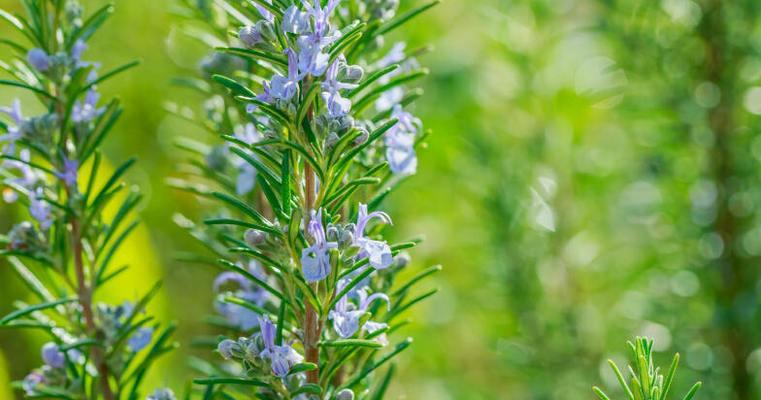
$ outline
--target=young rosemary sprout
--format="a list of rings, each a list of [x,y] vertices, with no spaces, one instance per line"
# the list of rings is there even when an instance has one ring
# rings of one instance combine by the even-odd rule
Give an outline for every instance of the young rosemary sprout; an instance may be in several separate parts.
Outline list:
[[[630,379],[628,384],[618,366],[611,360],[607,360],[616,376],[628,400],[669,400],[668,396],[680,358],[679,353],[675,354],[670,367],[665,376],[661,374],[661,368],[655,366],[653,359],[653,340],[637,336],[633,342],[627,342],[633,356],[633,364],[628,367]],[[702,382],[696,382],[681,400],[689,400],[693,398],[702,385]],[[595,386],[591,389],[601,400],[611,400],[599,387]]]
[[[208,248],[208,254],[187,259],[205,261],[223,270],[214,283],[220,316],[210,320],[223,328],[226,338],[220,341],[205,339],[197,343],[216,344],[217,358],[194,364],[209,377],[196,379],[197,388],[213,395],[247,394],[252,398],[329,398],[350,399],[361,396],[383,397],[394,370],[391,360],[410,345],[411,339],[395,341],[390,335],[406,322],[399,319],[405,310],[434,294],[435,290],[415,294],[416,284],[441,268],[432,266],[400,284],[395,277],[410,261],[405,251],[418,242],[388,243],[381,231],[392,225],[392,217],[380,210],[388,193],[417,170],[417,151],[425,136],[421,121],[410,113],[412,104],[423,92],[409,85],[428,73],[415,60],[424,50],[408,50],[404,43],[386,44],[386,35],[437,3],[431,3],[396,15],[398,0],[337,1],[302,0],[241,1],[185,1],[181,15],[188,34],[217,49],[201,63],[202,77],[180,81],[205,96],[203,118],[175,104],[168,108],[212,134],[210,141],[201,142],[185,137],[177,144],[193,156],[183,180],[171,179],[170,184],[214,201],[221,206],[209,210],[202,226],[180,215],[175,218]]]
[[[148,301],[158,291],[158,283],[143,298],[114,305],[97,301],[105,287],[125,270],[126,266],[115,268],[111,261],[126,237],[137,225],[129,220],[141,197],[135,188],[126,191],[121,179],[134,160],[125,163],[108,173],[99,147],[114,126],[121,112],[118,101],[102,102],[98,90],[111,77],[137,64],[132,62],[101,74],[101,64],[87,60],[87,43],[113,11],[109,4],[86,16],[77,0],[22,0],[26,16],[1,12],[0,17],[16,30],[23,42],[2,38],[11,51],[3,54],[12,62],[0,64],[12,80],[1,79],[0,84],[22,89],[41,104],[44,111],[37,115],[28,115],[19,99],[0,109],[5,118],[0,120],[0,170],[3,201],[24,216],[0,239],[2,262],[9,264],[26,285],[35,303],[16,302],[17,310],[0,319],[0,326],[41,331],[49,337],[41,352],[42,365],[17,384],[27,396],[35,398],[100,399],[138,398],[142,382],[154,359],[174,347],[170,337],[174,328],[160,323],[145,314]],[[107,207],[115,207],[116,213],[103,211]]]

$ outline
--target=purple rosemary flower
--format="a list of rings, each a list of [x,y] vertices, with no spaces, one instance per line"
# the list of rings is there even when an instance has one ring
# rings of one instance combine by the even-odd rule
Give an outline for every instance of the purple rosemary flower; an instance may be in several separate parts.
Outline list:
[[[285,377],[293,366],[303,361],[303,357],[294,350],[290,344],[278,345],[275,344],[276,327],[266,315],[258,320],[261,328],[261,334],[264,344],[264,349],[260,354],[262,358],[270,360],[273,374],[279,377]]]
[[[266,21],[273,22],[274,20],[274,15],[265,8],[259,5],[254,2],[254,6],[259,12]],[[267,4],[272,4],[272,0],[265,0]]]
[[[31,395],[35,394],[36,387],[44,382],[44,376],[38,372],[35,371],[27,375],[24,379],[22,383],[22,387],[26,394],[31,396]]]
[[[231,292],[237,297],[246,300],[259,306],[263,306],[269,298],[268,293],[264,290],[239,273],[228,271],[220,274],[214,281],[214,289],[215,293]],[[232,324],[244,331],[249,331],[257,326],[259,314],[245,307],[239,305],[217,302],[215,308]],[[249,272],[263,281],[267,279],[260,265],[255,261],[250,261],[248,268]]]
[[[56,176],[64,182],[67,187],[72,188],[76,188],[78,175],[79,162],[75,160],[64,157],[64,167],[63,171],[56,173]]]
[[[148,327],[138,329],[128,340],[127,344],[134,352],[138,352],[145,348],[145,347],[149,345],[152,339],[153,332],[153,328]]]
[[[391,250],[386,241],[379,241],[370,239],[364,236],[364,232],[368,223],[374,218],[379,218],[383,223],[391,224],[392,222],[390,218],[385,212],[376,211],[368,214],[368,208],[366,204],[359,204],[358,216],[354,234],[354,245],[360,249],[358,255],[359,259],[368,258],[370,265],[377,270],[384,269],[391,265],[393,258]]]
[[[300,51],[298,55],[298,72],[303,76],[310,75],[317,77],[321,76],[327,70],[329,59],[329,55],[323,51],[324,47],[331,41],[313,34],[305,36],[301,36],[298,41]]]
[[[331,272],[329,249],[338,248],[338,242],[327,242],[324,226],[322,223],[322,208],[317,213],[313,211],[307,227],[308,234],[314,239],[314,243],[309,247],[302,251],[301,260],[303,274],[307,282],[316,282],[326,278]]]
[[[27,61],[36,69],[41,72],[47,72],[50,68],[50,56],[43,50],[39,48],[32,48],[27,54]]]
[[[72,108],[71,118],[73,122],[82,124],[91,122],[105,111],[105,107],[98,108],[97,104],[101,95],[92,87],[86,94],[84,103],[77,101]]]
[[[236,193],[241,196],[250,193],[253,189],[255,185],[257,172],[255,168],[249,163],[239,158],[238,159],[238,175],[236,181]],[[248,123],[243,128],[243,129],[235,134],[236,138],[250,145],[259,142],[262,138],[261,134],[258,131],[253,123]],[[254,153],[249,152],[252,157],[256,157]]]
[[[56,369],[63,368],[65,364],[65,357],[64,353],[59,350],[57,345],[52,342],[48,342],[42,347],[41,354],[43,362],[48,366]]]
[[[278,74],[273,77],[270,83],[269,90],[265,90],[268,96],[277,100],[290,101],[296,94],[298,89],[298,85],[302,77],[299,73],[298,60],[297,62],[296,54],[290,49],[286,49],[285,53],[288,55],[288,76],[283,76]]]
[[[29,164],[31,157],[29,149],[22,149],[19,153],[19,159],[22,161],[12,160],[4,160],[2,165],[9,169],[15,169],[19,171],[19,177],[6,180],[9,183],[14,183],[26,189],[31,192],[34,191],[34,187],[41,179],[40,174],[36,171]],[[9,188],[9,191],[4,192],[4,198],[7,203],[11,203],[17,201],[17,193]]]
[[[32,217],[39,222],[40,228],[45,231],[49,229],[52,224],[51,207],[43,198],[43,189],[38,187],[34,194],[30,193],[30,205],[29,210]]]
[[[78,68],[84,67],[88,65],[87,63],[82,63],[81,60],[83,54],[87,49],[87,45],[83,40],[79,39],[73,44],[71,52],[71,56],[75,63]]]
[[[387,303],[387,308],[390,308],[390,301],[387,295],[380,293],[375,293],[368,296],[366,289],[358,291],[359,299],[357,307],[348,300],[348,295],[344,295],[336,304],[335,309],[330,311],[329,316],[333,322],[333,328],[340,337],[345,339],[353,336],[361,328],[359,324],[362,316],[373,301],[380,299]],[[338,286],[339,292],[344,287],[345,283],[343,280]],[[381,328],[377,327],[377,323],[373,323],[373,331]]]
[[[403,111],[400,105],[395,105],[392,114],[392,118],[396,118],[399,121],[385,134],[386,156],[390,168],[393,173],[401,175],[410,175],[415,173],[417,168],[417,159],[414,147],[416,138],[418,131],[422,128],[420,120],[416,118],[409,113]]]
[[[21,104],[19,99],[15,99],[10,107],[0,107],[0,112],[9,116],[12,120],[15,126],[9,126],[6,134],[0,136],[0,143],[7,143],[3,146],[2,153],[7,155],[15,152],[15,143],[23,137],[23,128],[25,121],[21,109]]]
[[[320,0],[313,0],[313,4],[308,1],[310,0],[303,0],[303,4],[308,15],[312,17],[314,22],[314,28],[313,33],[316,37],[325,38],[331,33],[331,27],[329,21],[331,15],[339,3],[339,0],[329,0],[324,8],[321,7]]]
[[[340,69],[345,63],[345,58],[341,57],[331,64],[326,73],[326,78],[322,85],[323,91],[321,95],[327,105],[328,115],[333,118],[345,116],[350,111],[352,103],[349,99],[341,96],[340,90],[353,89],[359,86],[355,84],[340,82],[338,78]]]
[[[281,26],[282,30],[287,33],[300,34],[307,32],[310,27],[310,23],[308,13],[301,11],[296,5],[291,5],[284,14]]]

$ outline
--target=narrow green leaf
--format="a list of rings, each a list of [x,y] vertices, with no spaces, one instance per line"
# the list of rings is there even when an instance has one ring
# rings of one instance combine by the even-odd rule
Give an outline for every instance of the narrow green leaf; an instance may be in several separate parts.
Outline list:
[[[595,386],[593,388],[592,386],[592,391],[602,400],[610,400],[610,398],[602,392],[602,390]]]
[[[0,85],[4,85],[9,86],[22,88],[51,99],[55,99],[56,97],[42,89],[38,88],[22,82],[12,81],[10,80],[0,79]]]
[[[56,307],[60,305],[70,303],[78,300],[75,298],[64,298],[56,301],[48,302],[26,307],[15,311],[8,314],[4,317],[0,319],[0,325],[6,325],[10,322],[15,320],[19,318],[30,314],[34,312]]]
[[[409,280],[408,282],[404,284],[391,295],[396,297],[408,291],[414,285],[427,277],[432,275],[442,270],[442,265],[437,265],[428,268],[422,271]]]
[[[322,341],[318,343],[319,346],[324,347],[351,347],[374,348],[381,348],[384,346],[378,342],[373,340],[355,339],[341,339],[343,340],[326,341]]]
[[[231,90],[234,95],[238,95],[251,97],[255,97],[257,95],[255,93],[235,80],[222,75],[215,74],[211,77],[215,82],[219,83]]]
[[[221,259],[219,262],[224,268],[231,271],[236,272],[242,275],[284,302],[290,305],[289,301],[282,293],[254,275],[247,270],[237,265],[226,260]]]
[[[252,49],[229,47],[217,47],[216,50],[222,52],[267,61],[275,64],[284,68],[287,68],[288,62],[286,57],[273,53]]]
[[[689,391],[684,397],[683,400],[691,400],[702,386],[702,382],[696,382]]]
[[[440,0],[437,0],[422,6],[418,7],[407,12],[388,22],[379,28],[376,33],[378,35],[382,35],[386,34],[402,25],[417,16],[440,3]]]
[[[242,385],[262,387],[268,387],[268,384],[259,380],[251,379],[236,378],[226,377],[211,377],[207,378],[202,378],[192,380],[195,384],[206,385],[218,385],[223,384]]]

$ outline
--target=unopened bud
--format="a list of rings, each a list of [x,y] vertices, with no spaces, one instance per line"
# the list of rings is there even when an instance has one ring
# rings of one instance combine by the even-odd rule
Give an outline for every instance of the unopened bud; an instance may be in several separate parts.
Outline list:
[[[245,231],[244,238],[245,241],[248,245],[253,247],[258,246],[264,243],[266,239],[266,235],[264,232],[254,229],[249,229]]]
[[[354,400],[355,396],[353,391],[349,389],[341,389],[336,395],[336,400]]]

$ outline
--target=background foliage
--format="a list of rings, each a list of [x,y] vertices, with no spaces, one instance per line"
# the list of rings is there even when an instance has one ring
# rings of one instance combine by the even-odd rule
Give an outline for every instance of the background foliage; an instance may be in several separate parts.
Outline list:
[[[394,195],[389,212],[396,218],[398,240],[426,231],[428,240],[416,251],[416,263],[446,265],[433,283],[443,289],[428,303],[418,308],[406,330],[418,340],[404,357],[391,398],[482,399],[592,399],[591,384],[599,384],[612,396],[621,396],[605,361],[609,357],[624,365],[624,340],[636,334],[654,336],[657,352],[681,352],[683,366],[674,385],[676,393],[684,393],[697,378],[705,383],[697,398],[749,399],[761,397],[761,369],[758,262],[761,251],[759,212],[761,81],[761,5],[754,1],[686,0],[637,1],[553,0],[449,0],[404,29],[411,47],[433,42],[435,50],[422,61],[432,72],[424,83],[426,94],[415,111],[434,133],[421,156],[419,173]],[[213,271],[176,262],[172,254],[196,245],[169,220],[174,212],[194,213],[195,200],[164,185],[180,157],[171,144],[175,133],[194,128],[166,115],[163,101],[178,100],[170,85],[171,78],[194,70],[203,49],[188,47],[176,31],[169,1],[116,0],[117,12],[89,50],[111,68],[139,56],[144,64],[101,88],[105,97],[120,96],[126,113],[104,150],[113,161],[138,153],[141,159],[129,178],[145,191],[143,225],[120,256],[133,265],[130,277],[111,289],[114,298],[135,297],[159,276],[165,276],[165,290],[152,306],[154,315],[179,320],[178,340],[186,346],[160,363],[154,382],[180,387],[188,371],[180,367],[192,335],[206,329],[202,317],[211,310]],[[9,398],[7,376],[17,379],[37,365],[41,337],[0,331],[0,398]],[[6,314],[24,289],[8,268],[0,268],[0,314]],[[15,209],[0,207],[0,230],[7,230],[7,221]],[[24,93],[1,88],[0,104]],[[14,10],[16,1],[0,0],[0,8]],[[666,365],[671,356],[662,353],[657,364]],[[0,38],[12,34],[0,24]]]

